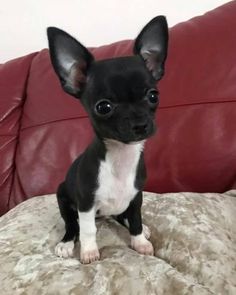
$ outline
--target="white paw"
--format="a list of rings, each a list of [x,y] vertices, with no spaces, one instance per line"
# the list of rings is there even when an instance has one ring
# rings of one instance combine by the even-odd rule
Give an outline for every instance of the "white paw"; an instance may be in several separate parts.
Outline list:
[[[61,242],[56,245],[55,250],[55,254],[60,257],[66,258],[74,256],[73,255],[74,245],[74,241],[70,241],[68,242]]]
[[[97,246],[92,249],[84,249],[82,250],[81,248],[80,255],[80,259],[81,263],[86,264],[92,263],[93,262],[99,260],[100,256],[99,250],[98,250]]]
[[[150,241],[148,241],[143,233],[142,234],[135,236],[131,236],[131,247],[136,251],[141,254],[148,255],[154,255],[154,250],[152,245]]]
[[[143,229],[143,233],[146,239],[149,239],[151,235],[151,232],[148,226],[144,224],[142,224]]]

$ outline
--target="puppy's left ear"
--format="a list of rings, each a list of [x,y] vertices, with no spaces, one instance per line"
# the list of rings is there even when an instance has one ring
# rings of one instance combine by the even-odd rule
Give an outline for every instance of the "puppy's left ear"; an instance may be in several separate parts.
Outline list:
[[[135,41],[134,48],[134,53],[141,55],[145,62],[148,69],[152,74],[157,81],[161,79],[164,74],[164,69],[165,61],[167,56],[168,44],[168,27],[166,19],[164,16],[157,16],[148,23],[142,30],[138,36]]]

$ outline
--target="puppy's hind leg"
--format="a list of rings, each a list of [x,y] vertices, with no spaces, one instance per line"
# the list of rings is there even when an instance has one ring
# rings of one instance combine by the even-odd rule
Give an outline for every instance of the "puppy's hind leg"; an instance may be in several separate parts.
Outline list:
[[[128,229],[129,229],[129,223],[127,215],[127,213],[125,212],[117,216],[112,216],[116,221]],[[150,239],[151,233],[151,232],[148,226],[144,224],[142,224],[143,231],[144,235],[146,238],[146,239]]]
[[[60,257],[64,257],[65,258],[73,256],[73,252],[75,243],[77,239],[79,233],[78,216],[78,211],[72,208],[72,204],[69,198],[66,190],[65,183],[61,183],[59,186],[57,193],[57,199],[59,208],[61,215],[64,220],[65,224],[65,229],[66,231],[64,236],[60,243],[59,242],[55,248],[55,254]]]

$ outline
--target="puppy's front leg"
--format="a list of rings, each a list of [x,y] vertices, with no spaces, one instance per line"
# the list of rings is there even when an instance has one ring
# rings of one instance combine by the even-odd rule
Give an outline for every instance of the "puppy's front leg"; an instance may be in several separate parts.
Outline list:
[[[141,211],[142,201],[143,197],[141,192],[140,190],[130,204],[127,210],[127,216],[129,224],[129,229],[131,236],[131,247],[139,253],[142,254],[148,255],[152,255],[154,254],[154,250],[152,245],[150,241],[148,241],[143,230]]]
[[[86,212],[78,212],[79,216],[80,234],[80,259],[81,263],[87,264],[97,260],[101,257],[100,256],[96,241],[96,231],[97,231],[95,223],[95,213],[96,215],[95,207],[93,207],[90,211]]]

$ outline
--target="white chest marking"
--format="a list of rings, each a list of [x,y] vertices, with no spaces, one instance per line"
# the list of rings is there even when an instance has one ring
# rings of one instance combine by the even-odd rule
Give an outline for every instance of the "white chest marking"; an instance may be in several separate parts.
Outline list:
[[[140,158],[140,154],[143,149],[144,142],[140,142],[135,144],[124,144],[120,142],[112,140],[106,140],[106,146],[107,150],[105,160],[101,162],[98,175],[98,188],[95,194],[95,205],[97,210],[99,210],[101,215],[115,215],[120,214],[126,210],[131,200],[135,197],[137,190],[135,187],[135,182],[137,167]]]

